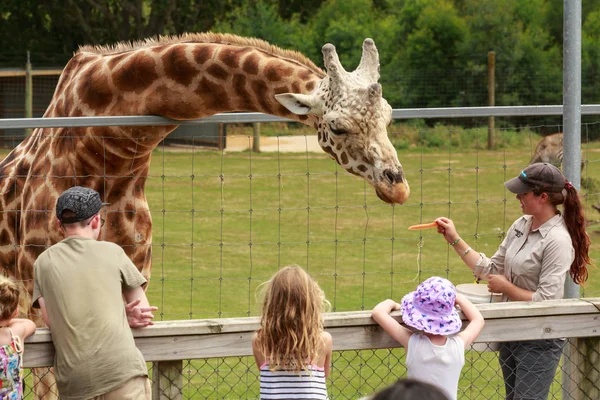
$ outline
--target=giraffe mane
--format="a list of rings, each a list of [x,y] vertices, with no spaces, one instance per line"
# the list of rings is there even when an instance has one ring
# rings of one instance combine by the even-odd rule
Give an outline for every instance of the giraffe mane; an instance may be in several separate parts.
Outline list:
[[[142,40],[130,41],[123,41],[107,45],[83,45],[74,53],[77,54],[86,52],[105,55],[116,54],[154,46],[175,44],[180,43],[215,43],[235,45],[253,47],[270,54],[299,62],[313,70],[318,76],[325,77],[325,72],[304,55],[297,51],[283,49],[258,38],[242,37],[234,34],[206,32],[204,33],[184,33],[180,35],[175,35],[159,36]]]

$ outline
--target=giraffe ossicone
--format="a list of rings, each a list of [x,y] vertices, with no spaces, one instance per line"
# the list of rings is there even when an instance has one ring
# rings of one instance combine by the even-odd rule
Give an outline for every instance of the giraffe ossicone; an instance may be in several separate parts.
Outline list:
[[[404,203],[409,197],[410,189],[396,151],[389,139],[387,129],[392,120],[392,109],[382,95],[382,89],[379,83],[379,57],[377,49],[372,39],[366,38],[363,44],[363,52],[359,66],[352,72],[347,72],[341,64],[335,48],[332,44],[325,44],[322,49],[327,74],[310,94],[294,93],[276,94],[276,99],[292,112],[299,115],[314,114],[317,118],[318,141],[323,150],[341,166],[352,174],[360,176],[373,186],[379,198],[388,203]]]

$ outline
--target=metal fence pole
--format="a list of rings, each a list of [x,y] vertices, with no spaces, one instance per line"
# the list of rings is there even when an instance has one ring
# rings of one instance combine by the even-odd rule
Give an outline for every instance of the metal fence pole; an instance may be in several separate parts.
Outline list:
[[[563,21],[564,31],[563,64],[563,168],[565,175],[579,191],[580,188],[581,168],[581,50],[581,15],[582,9],[581,0],[564,0],[564,17]],[[581,395],[579,387],[582,378],[579,365],[578,339],[569,339],[564,347],[563,358],[562,399],[578,399]],[[565,298],[580,298],[580,290],[579,285],[575,284],[568,275],[565,284]]]
[[[32,118],[32,108],[33,88],[32,71],[30,59],[30,53],[31,52],[27,51],[27,60],[25,68],[25,114],[25,118]],[[31,133],[31,129],[29,128],[25,131],[27,136]]]

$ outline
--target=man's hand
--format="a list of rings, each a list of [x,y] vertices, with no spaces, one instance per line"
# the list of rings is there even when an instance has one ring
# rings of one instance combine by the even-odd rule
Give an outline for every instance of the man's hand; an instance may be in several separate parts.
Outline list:
[[[128,323],[131,328],[141,328],[153,325],[152,319],[155,317],[151,312],[158,310],[158,308],[153,306],[143,307],[139,306],[141,299],[136,299],[125,306]]]

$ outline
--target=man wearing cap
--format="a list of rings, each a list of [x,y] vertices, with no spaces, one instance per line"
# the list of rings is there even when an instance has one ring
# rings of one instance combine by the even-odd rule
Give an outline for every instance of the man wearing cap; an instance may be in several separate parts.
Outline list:
[[[56,211],[59,225],[65,234],[65,239],[45,250],[36,260],[34,266],[34,280],[33,307],[41,308],[44,321],[51,330],[56,353],[54,366],[60,398],[64,400],[95,399],[100,396],[104,399],[151,399],[147,368],[143,356],[136,347],[131,329],[152,325],[153,312],[157,307],[150,307],[143,288],[147,282],[120,246],[115,243],[97,240],[104,221],[98,213],[103,206],[99,193],[92,189],[76,186],[63,192],[57,200]],[[128,304],[123,304],[123,296]]]

